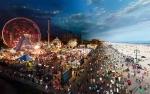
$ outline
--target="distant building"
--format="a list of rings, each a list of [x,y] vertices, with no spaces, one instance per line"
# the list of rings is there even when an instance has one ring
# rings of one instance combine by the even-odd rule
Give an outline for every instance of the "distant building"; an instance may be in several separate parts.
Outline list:
[[[71,39],[70,41],[69,39],[68,45],[67,43],[68,47],[69,47],[73,48],[77,46],[78,42],[77,43],[77,39]]]
[[[50,44],[50,46],[58,48],[61,48],[62,47],[62,43],[58,37],[56,37]]]

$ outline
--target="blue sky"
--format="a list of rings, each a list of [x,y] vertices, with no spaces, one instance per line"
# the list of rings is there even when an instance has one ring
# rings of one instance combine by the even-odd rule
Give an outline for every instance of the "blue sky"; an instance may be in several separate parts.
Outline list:
[[[95,14],[101,14],[97,16],[96,15],[92,18],[96,19],[95,24],[96,26],[91,26],[87,32],[87,35],[84,37],[88,37],[90,39],[96,38],[109,41],[122,42],[128,42],[133,41],[138,42],[150,41],[150,22],[149,24],[150,16],[150,0],[101,0],[100,4],[105,6],[98,6],[97,4],[93,3],[91,3],[93,7],[98,7],[97,9],[103,9],[104,12],[102,13],[99,12],[99,10],[95,10]],[[90,0],[93,1],[95,0]],[[95,31],[94,29],[95,27]],[[109,2],[111,3],[108,3]],[[117,5],[118,4],[120,5]]]
[[[51,23],[63,29],[74,32],[75,33],[81,33],[83,39],[95,39],[95,38],[109,41],[122,42],[134,41],[137,42],[146,41],[150,41],[150,9],[150,0],[37,0],[1,0],[0,3],[0,10],[8,11],[0,15],[0,22],[6,17],[9,15],[18,16],[22,15],[26,17],[23,12],[23,10],[21,13],[17,11],[16,12],[16,8],[20,9],[27,9],[37,13],[38,11],[38,14],[30,13],[26,15],[30,16],[26,16],[29,17],[36,19],[41,20],[45,23],[49,17],[51,18]],[[46,29],[47,25],[45,24],[45,28],[42,32]]]

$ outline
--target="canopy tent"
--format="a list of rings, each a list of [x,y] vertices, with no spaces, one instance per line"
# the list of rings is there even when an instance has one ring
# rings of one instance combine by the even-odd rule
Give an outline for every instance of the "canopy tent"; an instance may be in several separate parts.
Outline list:
[[[33,59],[28,55],[25,54],[23,55],[22,56],[18,58],[18,60],[23,61],[31,61]]]

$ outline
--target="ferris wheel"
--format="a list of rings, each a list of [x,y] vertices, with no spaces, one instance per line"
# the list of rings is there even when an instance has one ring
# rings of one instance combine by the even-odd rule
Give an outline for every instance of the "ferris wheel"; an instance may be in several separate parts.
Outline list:
[[[16,17],[18,18],[14,18],[10,20],[7,22],[6,23],[3,28],[2,33],[2,37],[4,44],[5,44],[9,47],[16,47],[16,46],[23,35],[24,36],[25,36],[29,38],[31,42],[31,43],[35,43],[40,41],[41,37],[41,34],[39,28],[37,24],[31,20],[27,18],[21,17]]]

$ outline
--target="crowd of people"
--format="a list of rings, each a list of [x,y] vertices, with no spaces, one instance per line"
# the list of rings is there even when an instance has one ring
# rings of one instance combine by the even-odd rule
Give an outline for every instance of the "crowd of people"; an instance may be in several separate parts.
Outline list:
[[[142,67],[141,65],[134,62],[134,58],[123,54],[118,51],[118,50],[113,48],[112,46],[106,44],[98,46],[95,50],[91,52],[87,58],[88,58],[85,63],[79,70],[80,70],[76,75],[75,80],[72,81],[75,83],[72,83],[68,84],[68,92],[71,94],[122,94],[149,94],[149,88],[150,86],[147,81],[148,81],[148,79],[149,73],[147,69]],[[80,71],[84,69],[84,73],[83,71]]]
[[[93,50],[88,56],[86,61],[80,69],[81,70],[85,69],[84,70],[84,72],[79,71],[76,76],[77,76],[74,82],[76,83],[71,84],[72,88],[70,89],[69,89],[72,94],[119,94],[125,90],[123,85],[122,78],[121,74],[117,71],[113,71],[111,70],[116,69],[115,60],[113,61],[110,60],[111,56],[110,58],[111,55],[107,54],[107,52],[106,50],[110,48],[107,48],[102,45],[96,48],[98,49]],[[110,66],[110,70],[109,68]]]
[[[72,67],[74,68],[78,68],[84,61],[84,59],[88,54],[88,53],[92,50],[88,48],[74,47],[76,48],[71,48],[59,51],[60,52],[55,52],[47,51],[47,52],[42,54],[36,55],[37,57],[34,56],[30,53],[28,54],[31,58],[32,56],[35,58],[29,61],[21,61],[19,58],[15,60],[10,59],[4,57],[8,55],[9,57],[14,58],[15,56],[15,54],[19,57],[20,52],[16,53],[12,53],[8,51],[5,50],[1,55],[4,55],[1,61],[0,65],[4,67],[1,68],[1,73],[3,76],[7,76],[11,79],[17,80],[18,81],[30,83],[31,87],[32,85],[32,84],[37,86],[37,88],[39,88],[46,92],[53,91],[58,91],[63,90],[62,83],[61,84],[62,78],[62,74],[66,71]]]
[[[147,68],[142,67],[141,65],[134,62],[134,58],[123,54],[124,53],[120,53],[117,49],[114,49],[111,45],[105,44],[101,44],[97,46],[97,48],[92,50],[87,48],[82,48],[78,47],[71,49],[61,51],[57,52],[48,52],[41,55],[37,55],[39,56],[34,59],[34,61],[26,63],[28,64],[22,63],[20,62],[22,61],[6,60],[1,61],[0,74],[19,81],[29,83],[35,86],[39,89],[41,89],[47,92],[51,91],[52,92],[58,94],[122,94],[148,94],[150,85],[148,82],[149,73],[147,69]],[[62,74],[66,71],[71,69],[69,68],[73,68],[73,70],[71,70],[72,74],[72,75],[65,84],[62,85],[61,80],[62,82]],[[29,67],[31,62],[33,65],[29,70],[28,66]]]
[[[126,88],[125,89],[127,94],[129,93],[134,94],[149,94],[149,84],[150,84],[148,80],[149,78],[149,72],[147,68],[141,65],[142,64],[135,61],[137,61],[136,59],[138,58],[135,58],[129,55],[127,55],[121,52],[117,49],[116,50],[114,46],[113,48],[110,44],[109,46],[112,50],[116,52],[115,56],[116,55],[119,55],[118,60],[120,60],[122,61],[117,64],[121,65],[118,67],[120,67],[122,72],[122,76],[124,80],[123,79]],[[134,53],[134,50],[133,51]]]

